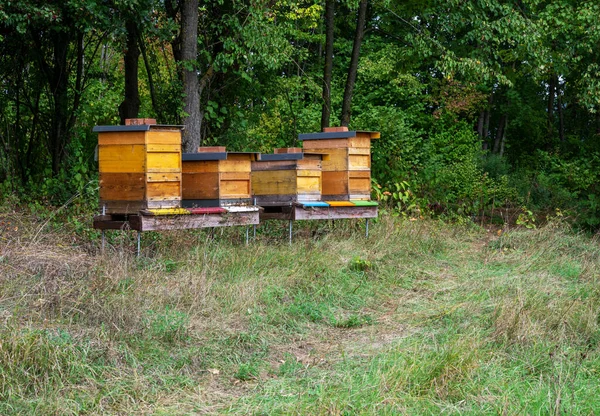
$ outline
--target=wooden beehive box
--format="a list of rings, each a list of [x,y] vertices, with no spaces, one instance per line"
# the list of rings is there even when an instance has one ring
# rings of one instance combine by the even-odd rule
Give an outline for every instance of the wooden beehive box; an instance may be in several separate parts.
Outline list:
[[[369,200],[371,192],[371,140],[379,138],[381,133],[365,131],[349,131],[345,128],[328,128],[322,133],[299,134],[299,140],[303,141],[303,150],[305,154],[314,153],[324,153],[322,165],[322,200]]]
[[[319,201],[321,197],[321,167],[322,159],[320,154],[303,154],[301,148],[288,148],[286,149],[275,149],[275,154],[261,154],[258,160],[252,163],[252,192],[257,204],[262,206],[277,205],[284,205],[297,202]]]
[[[100,190],[100,207],[108,214],[134,214],[144,209],[181,207],[181,126],[175,126],[142,124],[142,125],[108,126],[97,126],[92,130],[98,133],[98,154]]]
[[[256,159],[257,153],[226,152],[224,147],[200,147],[198,153],[186,153],[182,154],[183,168],[182,180],[183,196],[182,205],[187,208],[192,207],[203,207],[241,205],[251,205],[251,162]]]

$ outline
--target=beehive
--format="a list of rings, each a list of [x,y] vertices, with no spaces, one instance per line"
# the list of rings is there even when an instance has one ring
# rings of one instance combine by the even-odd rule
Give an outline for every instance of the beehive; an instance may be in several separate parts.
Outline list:
[[[256,159],[256,153],[226,152],[224,147],[200,147],[198,153],[184,153],[182,157],[183,165],[182,194],[184,207],[203,207],[241,205],[251,205],[251,162]]]
[[[275,154],[261,154],[259,160],[252,163],[252,193],[258,205],[264,206],[289,204],[293,202],[319,201],[321,197],[321,154],[303,154],[300,148],[289,148],[287,149],[275,149]]]
[[[175,126],[142,124],[144,125],[110,126],[97,126],[92,130],[98,133],[98,154],[100,190],[100,207],[108,214],[133,214],[147,208],[173,208],[180,207],[181,199],[181,126]]]
[[[299,134],[299,140],[303,141],[303,150],[305,154],[316,153],[324,154],[322,165],[322,200],[369,200],[371,191],[371,140],[381,137],[378,132],[360,131],[349,131],[345,128],[330,128],[321,133]]]

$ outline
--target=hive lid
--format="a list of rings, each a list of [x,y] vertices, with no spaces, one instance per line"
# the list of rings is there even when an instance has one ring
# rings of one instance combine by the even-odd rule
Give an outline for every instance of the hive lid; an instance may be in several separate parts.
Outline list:
[[[372,131],[342,131],[338,132],[327,132],[311,133],[299,134],[298,139],[302,141],[305,140],[315,140],[334,139],[349,138],[356,137],[357,134],[369,134],[371,139],[376,139],[380,138],[380,133]]]
[[[227,152],[203,152],[199,153],[182,153],[182,161],[204,161],[227,160]]]
[[[166,129],[176,129],[183,130],[185,126],[177,125],[122,125],[100,126],[95,126],[92,131],[95,132],[125,132],[144,131]]]
[[[261,154],[257,157],[259,161],[276,161],[295,160],[299,160],[303,159],[304,155],[303,153],[278,153],[274,154]]]

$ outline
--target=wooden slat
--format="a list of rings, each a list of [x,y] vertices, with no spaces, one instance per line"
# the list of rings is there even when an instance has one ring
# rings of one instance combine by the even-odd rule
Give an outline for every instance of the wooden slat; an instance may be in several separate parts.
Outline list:
[[[302,153],[302,148],[296,147],[291,147],[289,148],[275,148],[274,151],[275,154],[279,154],[296,153]]]
[[[250,184],[250,180],[225,180],[221,179],[219,187],[219,195],[220,199],[245,198],[250,198],[251,194]]]
[[[246,181],[250,180],[250,176],[251,176],[250,172],[224,172],[219,174],[221,180],[246,180]]]
[[[150,173],[146,175],[146,181],[149,182],[176,182],[181,181],[182,176],[181,173],[169,173],[160,172],[156,173]]]
[[[140,201],[144,199],[145,191],[145,187],[144,174],[140,173],[103,173],[100,174],[99,186],[100,184],[99,194],[100,200]]]
[[[370,135],[365,133],[357,133],[357,137],[352,138],[348,139],[348,147],[353,148],[370,148],[371,144],[371,142]]]
[[[213,172],[208,172],[206,173],[183,173],[182,178],[182,197],[187,200],[204,199],[219,199],[219,173]]]
[[[321,177],[321,171],[319,170],[313,170],[306,169],[302,170],[297,170],[297,176],[300,177]]]
[[[339,171],[335,172],[323,171],[322,174],[322,195],[341,195],[348,194],[348,171]]]
[[[370,155],[362,155],[350,154],[348,160],[348,170],[370,170],[371,166],[371,159]]]
[[[105,208],[107,214],[136,214],[142,209],[147,208],[147,202],[142,200],[134,201],[128,201],[118,200],[114,201],[108,200],[100,200],[100,206]]]
[[[275,171],[259,171],[252,172],[252,195],[285,195],[296,194],[297,189],[296,174],[296,170],[279,170]]]
[[[226,152],[226,147],[224,146],[202,146],[197,148],[198,153],[212,153],[217,152],[221,153],[222,152]]]
[[[179,198],[177,199],[150,199],[146,201],[147,208],[172,208],[179,207],[181,204],[181,199]]]
[[[281,170],[295,170],[297,167],[297,162],[301,162],[299,161],[284,160],[279,161],[257,161],[251,163],[251,171],[255,172],[256,171]]]
[[[348,171],[348,150],[345,148],[341,149],[322,149],[327,152],[327,156],[322,162],[322,171]]]
[[[145,171],[145,146],[141,145],[103,145],[99,147],[99,172],[126,173],[139,173]]]
[[[182,173],[218,173],[218,165],[219,161],[214,161],[183,161],[182,166]]]
[[[310,140],[306,140],[302,142],[303,146],[303,149],[309,150],[320,149],[318,150],[325,149],[340,149],[349,147],[348,138],[339,138],[337,139],[332,139]]]
[[[156,152],[181,153],[181,146],[177,144],[148,144],[147,147],[147,152]]]
[[[297,177],[297,189],[296,194],[316,194],[321,195],[321,177]]]
[[[146,133],[146,144],[177,144],[181,145],[181,130],[161,130],[153,129]]]
[[[366,178],[370,180],[371,176],[371,174],[370,170],[351,170],[347,173],[350,179]]]
[[[147,167],[147,172],[171,172],[176,173],[181,172],[181,155],[178,153],[166,153],[159,152],[155,153],[147,153],[146,158],[147,156]]]
[[[147,231],[172,230],[226,226],[247,225],[259,224],[259,211],[252,212],[247,212],[216,214],[196,215],[174,216],[152,216],[141,216],[141,231]]]
[[[127,144],[136,145],[144,145],[145,143],[146,132],[141,131],[137,132],[104,132],[98,134],[98,145],[122,145]]]
[[[147,183],[146,188],[146,198],[149,200],[168,200],[181,199],[181,184],[178,180],[177,182],[155,182]]]
[[[365,218],[376,218],[378,213],[378,207],[375,206],[371,207],[359,207],[356,206],[352,207],[319,208],[321,207],[303,209],[302,207],[294,207],[294,220],[311,220],[334,219]]]
[[[245,155],[229,155],[227,160],[220,160],[218,166],[219,172],[251,172],[251,163],[250,158]],[[245,156],[241,158],[240,156]]]
[[[358,147],[348,148],[348,154],[353,155],[371,155],[370,148]]]

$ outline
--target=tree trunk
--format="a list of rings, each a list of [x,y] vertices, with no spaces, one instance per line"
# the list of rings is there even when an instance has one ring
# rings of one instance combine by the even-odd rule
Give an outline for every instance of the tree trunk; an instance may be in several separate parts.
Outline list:
[[[558,99],[559,124],[559,135],[560,141],[561,143],[565,141],[565,135],[564,118],[563,101],[562,96],[562,92],[559,92]]]
[[[53,67],[49,70],[50,78],[49,76],[50,89],[52,93],[52,100],[53,110],[49,137],[53,176],[58,175],[62,164],[65,148],[69,141],[71,133],[67,131],[67,115],[69,105],[68,92],[68,87],[69,69],[67,63],[67,55],[71,40],[68,33],[63,33],[55,34],[53,49]]]
[[[500,145],[503,137],[506,124],[507,116],[506,114],[503,114],[499,123],[498,128],[495,139],[493,149],[493,153],[499,153],[500,149]]]
[[[351,113],[351,105],[353,90],[356,78],[361,45],[363,38],[365,29],[366,15],[368,0],[360,0],[357,23],[352,53],[344,94],[341,118],[341,126],[348,126],[350,121]]]
[[[330,126],[331,103],[331,86],[333,62],[334,21],[335,11],[335,0],[326,0],[325,20],[326,26],[325,62],[324,66],[323,89],[322,95],[323,99],[321,129]]]
[[[183,110],[185,114],[183,118],[184,129],[183,134],[182,144],[184,152],[197,152],[200,144],[200,117],[199,86],[196,61],[197,61],[198,13],[198,0],[184,0],[181,12],[182,17],[181,24],[181,60],[183,65],[181,69],[182,73],[184,100],[184,106]]]
[[[505,115],[503,128],[502,129],[502,136],[500,145],[499,156],[503,157],[505,147],[506,137],[506,133],[508,122],[508,117],[509,116]]]
[[[140,103],[138,83],[138,65],[140,52],[138,46],[138,28],[136,22],[129,20],[126,22],[127,38],[127,49],[124,57],[125,75],[125,89],[124,100],[119,107],[119,112],[121,124],[125,124],[125,119],[133,118],[137,118],[139,113]]]
[[[551,140],[553,135],[554,115],[554,108],[556,92],[557,77],[554,73],[550,75],[549,86],[549,93],[547,107],[547,134],[549,141]]]

